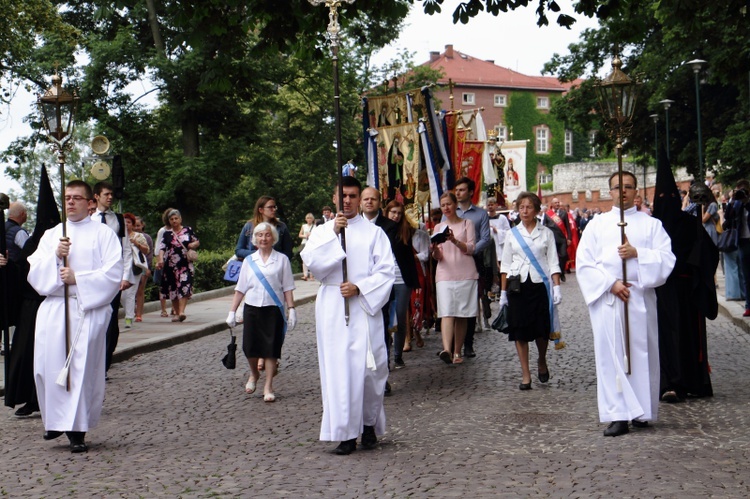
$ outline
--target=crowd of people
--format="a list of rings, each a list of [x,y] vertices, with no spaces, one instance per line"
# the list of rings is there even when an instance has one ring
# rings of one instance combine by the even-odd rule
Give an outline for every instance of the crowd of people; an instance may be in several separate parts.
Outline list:
[[[656,420],[659,400],[670,402],[711,394],[704,320],[715,318],[716,298],[713,277],[718,261],[718,233],[733,228],[738,231],[737,248],[723,253],[728,299],[746,299],[746,317],[750,310],[750,231],[747,218],[750,183],[742,181],[721,205],[710,189],[695,188],[681,197],[671,175],[660,171],[652,211],[637,194],[637,177],[627,172],[609,177],[614,205],[611,211],[572,209],[553,197],[546,206],[536,194],[523,191],[509,208],[503,198],[488,197],[483,208],[471,203],[476,186],[470,178],[457,179],[454,191],[442,193],[438,206],[417,219],[398,199],[384,204],[378,189],[363,188],[353,175],[342,178],[340,212],[325,206],[319,219],[309,212],[296,235],[303,280],[319,280],[316,324],[323,407],[320,440],[340,442],[333,452],[346,456],[358,448],[373,449],[386,428],[383,397],[390,393],[389,370],[405,368],[404,352],[424,345],[420,333],[435,328],[443,341],[438,360],[455,367],[476,356],[474,334],[490,328],[494,301],[506,320],[503,331],[515,346],[519,363],[519,390],[532,390],[529,343],[537,345],[536,379],[545,384],[552,378],[546,355],[551,341],[557,349],[565,347],[557,308],[562,302],[561,281],[576,271],[594,331],[600,421],[609,423],[604,436],[618,436]],[[156,238],[147,235],[142,217],[113,212],[113,185],[101,181],[92,188],[77,180],[66,187],[67,233],[52,223],[30,236],[23,228],[27,216],[21,203],[12,203],[6,228],[7,255],[0,255],[0,268],[17,263],[26,287],[14,338],[14,356],[5,402],[21,417],[41,410],[47,440],[67,434],[73,452],[86,452],[85,433],[99,421],[106,377],[119,336],[117,314],[122,302],[126,329],[143,320],[144,290],[150,278],[158,285],[162,317],[185,322],[187,304],[193,292],[194,267],[201,241],[176,208],[165,209]],[[231,327],[243,323],[242,348],[250,370],[244,392],[253,394],[264,371],[263,399],[270,404],[276,400],[274,383],[286,334],[296,326],[292,264],[295,243],[288,225],[278,219],[275,198],[261,195],[238,236],[234,256],[242,263],[226,323]],[[49,318],[64,312],[72,344],[63,344]],[[699,339],[688,349],[679,341],[687,332]]]

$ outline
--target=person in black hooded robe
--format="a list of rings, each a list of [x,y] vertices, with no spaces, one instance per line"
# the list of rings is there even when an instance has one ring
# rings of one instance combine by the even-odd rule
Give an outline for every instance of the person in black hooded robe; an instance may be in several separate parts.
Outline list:
[[[664,285],[656,289],[658,317],[660,368],[660,396],[662,401],[677,402],[689,397],[707,397],[713,395],[707,351],[706,319],[714,320],[719,313],[714,278],[719,258],[718,250],[698,218],[682,211],[680,195],[669,163],[665,155],[660,151],[654,199],[654,216],[660,220],[671,239],[673,252],[676,257],[674,270]],[[694,196],[699,197],[700,193],[694,189]]]
[[[33,368],[36,315],[39,307],[44,299],[31,286],[26,279],[30,268],[27,258],[35,251],[42,236],[46,230],[60,224],[60,216],[45,168],[42,168],[37,209],[37,220],[34,232],[23,247],[19,264],[20,277],[17,282],[22,300],[16,324],[11,351],[8,360],[8,374],[5,380],[5,406],[13,408],[17,405],[25,404],[14,413],[19,417],[25,417],[39,411]]]

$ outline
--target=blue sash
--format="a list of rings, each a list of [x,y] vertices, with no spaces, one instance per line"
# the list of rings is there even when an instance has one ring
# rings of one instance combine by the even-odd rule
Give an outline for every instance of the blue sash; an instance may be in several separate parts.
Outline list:
[[[529,259],[531,263],[542,278],[547,291],[549,304],[550,327],[551,331],[549,332],[554,332],[554,309],[551,288],[549,279],[521,234],[515,225],[511,230],[511,231]]]
[[[287,327],[287,320],[285,315],[284,306],[282,302],[271,286],[268,282],[265,276],[254,261],[251,254],[245,260],[247,261],[258,279],[272,298],[276,305],[280,310],[284,325],[282,334],[285,338]]]

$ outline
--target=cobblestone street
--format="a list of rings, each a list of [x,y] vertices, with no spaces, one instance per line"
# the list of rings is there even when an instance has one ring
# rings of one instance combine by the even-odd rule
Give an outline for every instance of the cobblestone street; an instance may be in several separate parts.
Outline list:
[[[544,386],[534,378],[532,391],[518,391],[521,374],[514,346],[501,333],[486,331],[476,335],[477,358],[449,367],[436,357],[441,341],[434,331],[425,337],[426,346],[403,355],[407,367],[390,373],[393,395],[386,398],[387,432],[378,449],[340,457],[330,453],[337,443],[318,441],[321,405],[312,302],[298,308],[299,326],[287,335],[280,374],[275,382],[277,403],[263,403],[261,383],[255,395],[245,395],[244,387],[249,371],[240,350],[236,370],[228,371],[220,363],[230,336],[226,331],[124,361],[112,367],[101,424],[87,435],[90,451],[77,456],[70,453],[65,438],[45,443],[41,418],[15,419],[9,409],[2,415],[0,494],[12,497],[430,497],[750,497],[750,386],[744,376],[750,375],[750,335],[722,315],[709,324],[709,353],[715,397],[708,399],[693,399],[681,404],[661,404],[658,423],[617,438],[604,438],[598,421],[592,335],[588,315],[573,274],[563,285],[562,322],[567,349],[548,352],[551,381]],[[537,350],[531,346],[532,371]]]

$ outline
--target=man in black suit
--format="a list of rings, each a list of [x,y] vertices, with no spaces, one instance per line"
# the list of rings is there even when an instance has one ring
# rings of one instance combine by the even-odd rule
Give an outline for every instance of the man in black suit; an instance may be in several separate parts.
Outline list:
[[[553,232],[557,251],[561,269],[564,269],[568,258],[567,249],[567,241],[566,237],[558,226],[546,213],[546,211],[543,206],[538,218],[544,226],[549,228]],[[565,272],[560,275],[561,281],[564,281]],[[517,221],[520,222],[520,217]]]

